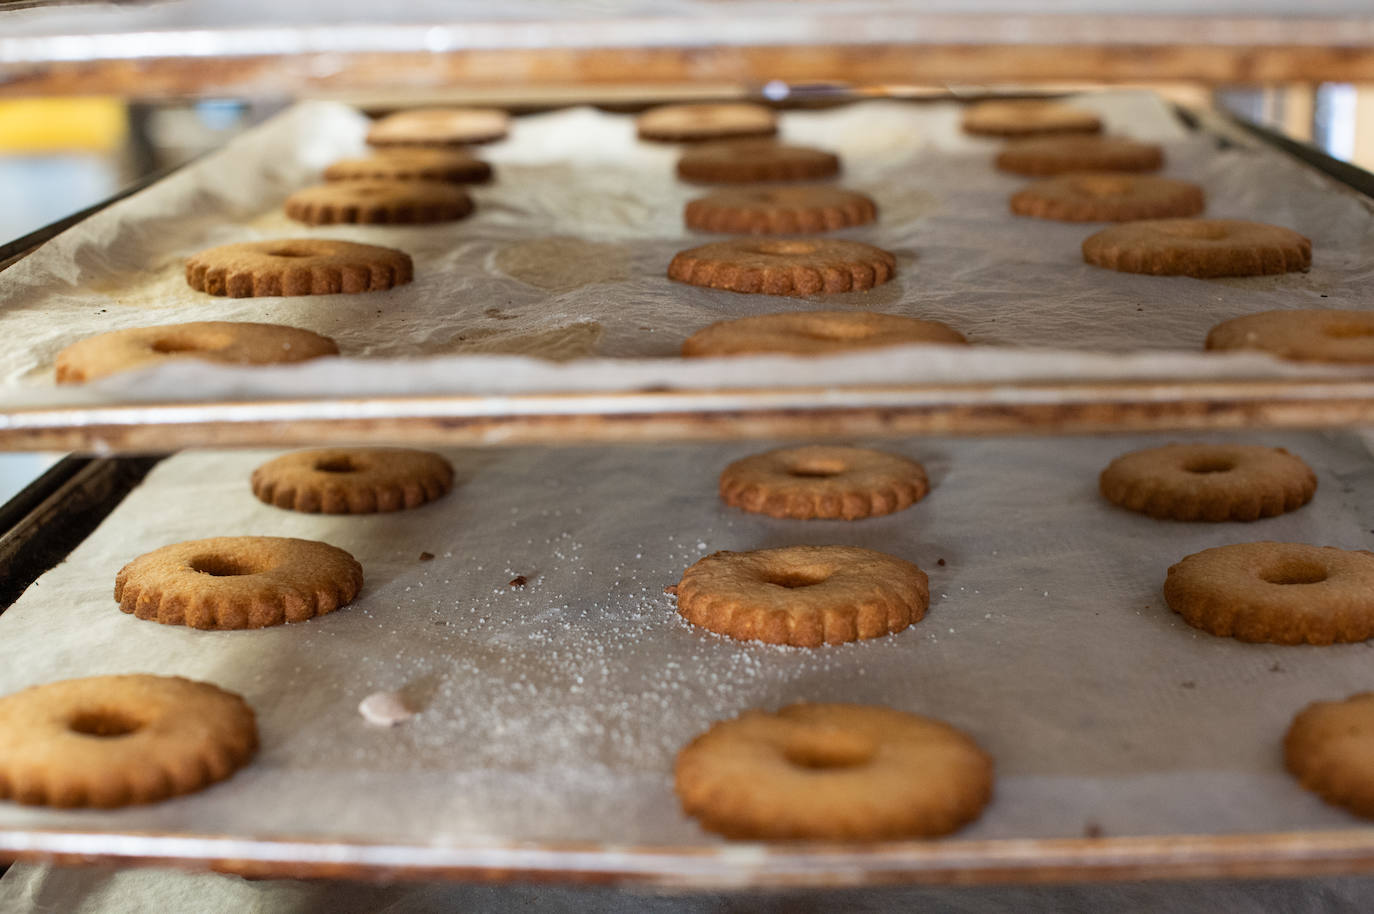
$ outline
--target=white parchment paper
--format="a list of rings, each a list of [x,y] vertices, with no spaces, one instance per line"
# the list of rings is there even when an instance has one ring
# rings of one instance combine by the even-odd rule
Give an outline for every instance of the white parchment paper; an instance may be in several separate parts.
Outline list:
[[[431,845],[530,840],[665,844],[716,842],[680,813],[670,785],[676,750],[712,722],[744,710],[806,700],[871,702],[933,715],[969,731],[997,759],[997,798],[961,838],[1283,831],[1353,825],[1355,820],[1300,788],[1282,769],[1280,740],[1292,716],[1309,702],[1369,688],[1369,644],[1303,648],[1245,644],[1192,630],[1165,607],[1159,590],[1168,566],[1193,551],[1232,542],[1269,538],[1369,549],[1374,470],[1363,442],[1354,436],[1274,434],[1260,439],[1303,455],[1321,479],[1314,503],[1294,513],[1250,525],[1165,523],[1115,509],[1096,495],[1096,474],[1114,455],[1168,438],[921,440],[886,445],[925,462],[933,493],[908,511],[855,523],[775,520],[726,508],[714,494],[719,469],[760,445],[498,450],[451,453],[461,482],[449,497],[416,511],[369,517],[317,517],[263,506],[248,492],[248,475],[270,452],[185,453],[167,460],[61,565],[42,577],[0,620],[7,661],[0,669],[0,693],[69,676],[138,671],[192,676],[243,693],[259,714],[262,749],[253,763],[224,785],[155,806],[108,812],[62,812],[0,804],[0,828],[53,827],[386,840]],[[852,645],[805,651],[736,642],[687,625],[662,590],[705,553],[803,543],[845,543],[875,548],[915,561],[931,575],[932,603],[927,617],[903,633]],[[233,533],[321,538],[350,551],[364,564],[367,585],[355,605],[306,623],[259,631],[214,633],[160,625],[120,613],[110,594],[115,572],[130,559],[163,543]],[[373,691],[400,689],[423,710],[392,730],[367,725],[355,709]]]
[[[424,227],[306,227],[285,219],[280,206],[287,193],[315,182],[329,161],[361,151],[365,119],[331,103],[302,104],[185,170],[87,220],[0,275],[0,403],[295,395],[629,389],[644,383],[692,387],[1069,378],[1311,375],[1317,368],[1285,366],[1259,355],[1209,356],[1198,352],[1208,327],[1239,314],[1271,308],[1365,307],[1374,259],[1374,235],[1367,201],[1266,148],[1218,148],[1215,139],[1188,134],[1158,97],[1142,92],[1108,92],[1076,100],[1103,113],[1110,130],[1166,144],[1167,174],[1196,180],[1208,190],[1210,216],[1257,219],[1291,227],[1314,239],[1314,268],[1307,274],[1211,281],[1121,274],[1083,264],[1078,245],[1098,227],[1012,217],[1005,201],[1025,180],[990,167],[998,142],[962,136],[957,104],[873,101],[834,110],[783,114],[783,138],[837,149],[845,158],[843,185],[870,193],[880,205],[880,222],[837,234],[887,247],[899,256],[898,278],[872,291],[803,300],[708,290],[670,282],[664,272],[674,252],[717,238],[683,229],[682,205],[705,190],[675,180],[676,147],[637,142],[631,117],[578,109],[518,119],[510,140],[481,149],[498,169],[495,183],[474,189],[477,215],[459,222]],[[348,358],[266,370],[179,365],[110,380],[85,390],[52,390],[52,358],[75,338],[122,327],[214,319],[273,321],[306,327],[337,339]],[[361,295],[225,300],[194,292],[183,282],[183,259],[201,249],[227,242],[290,237],[335,237],[399,247],[416,258],[417,281],[394,291]],[[712,321],[758,313],[819,308],[867,308],[947,321],[981,345],[966,351],[924,347],[826,360],[740,359],[701,365],[675,359],[683,338]]]

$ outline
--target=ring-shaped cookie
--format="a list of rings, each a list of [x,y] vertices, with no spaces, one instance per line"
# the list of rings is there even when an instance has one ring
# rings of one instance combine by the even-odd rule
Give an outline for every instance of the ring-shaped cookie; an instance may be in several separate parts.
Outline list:
[[[763,354],[822,355],[848,351],[918,343],[931,344],[965,345],[968,341],[957,331],[943,323],[874,312],[809,311],[775,313],[717,322],[697,331],[682,344],[683,357],[706,357]]]
[[[736,234],[803,234],[824,232],[873,222],[877,217],[877,206],[868,195],[833,187],[808,185],[759,188],[733,188],[723,189],[689,202],[684,209],[684,221],[687,227],[699,231]]]
[[[396,147],[381,150],[369,156],[337,160],[324,170],[325,181],[385,180],[396,181],[434,181],[462,184],[483,183],[491,179],[492,169],[488,163],[459,148],[415,148]]]
[[[1317,487],[1317,477],[1304,461],[1283,449],[1256,445],[1212,444],[1175,444],[1131,452],[1113,460],[1098,478],[1102,496],[1124,508],[1158,518],[1186,521],[1252,521],[1295,510],[1310,501]]]
[[[346,551],[322,542],[291,538],[241,536],[211,538],[172,544],[137,557],[118,571],[113,595],[123,612],[169,625],[183,625],[200,629],[232,630],[264,627],[305,620],[328,613],[354,600],[364,583],[361,565]]]
[[[1240,220],[1158,219],[1133,221],[1110,227],[1088,237],[1082,244],[1083,259],[1088,263],[1122,272],[1203,278],[1278,274],[1309,269],[1311,261],[1311,241],[1296,232],[1279,226]]]
[[[743,458],[728,465],[719,478],[719,494],[726,504],[754,513],[793,519],[836,518],[851,520],[888,514],[905,509],[921,499],[930,490],[927,477],[920,463],[898,455],[870,449],[843,446],[813,445],[778,449]]]
[[[840,172],[840,160],[836,155],[817,148],[780,144],[768,139],[758,140],[738,140],[699,144],[683,153],[677,164],[677,175],[684,180],[699,183],[721,183],[725,184],[814,180],[832,177]]]
[[[1225,321],[1212,328],[1206,339],[1205,348],[1209,350],[1260,350],[1288,360],[1347,363],[1374,363],[1374,311],[1331,309],[1300,309],[1257,312]]]
[[[177,324],[118,330],[86,338],[68,346],[57,354],[55,370],[57,383],[79,383],[169,360],[190,359],[229,364],[258,365],[296,362],[339,354],[339,349],[333,340],[307,330],[281,325],[244,322],[189,322]]]
[[[1325,644],[1362,641],[1374,637],[1374,553],[1292,543],[1254,542],[1211,548],[1187,557],[1169,569],[1163,591],[1167,604],[1190,624],[1214,635],[1231,637],[1244,641],[1283,644]]]
[[[802,296],[867,290],[888,281],[895,274],[896,258],[890,252],[859,242],[830,239],[737,239],[710,243],[680,252],[671,260],[667,273],[670,279],[694,285],[743,293]]]
[[[680,751],[675,764],[675,788],[685,812],[698,819],[704,828],[731,838],[756,839],[884,840],[943,835],[977,818],[989,800],[993,789],[993,761],[968,735],[941,721],[887,708],[861,705],[803,703],[785,707],[775,713],[752,710],[713,725]]]
[[[694,103],[659,106],[640,113],[636,122],[638,136],[642,139],[665,142],[694,142],[735,137],[771,136],[777,132],[776,114],[768,107],[751,103]]]
[[[971,105],[965,112],[961,120],[962,129],[968,134],[1010,138],[1066,134],[1095,134],[1101,132],[1102,126],[1099,116],[1090,111],[1060,102],[1044,99],[1012,99],[1008,100],[988,100]]]
[[[1286,766],[1305,788],[1314,792],[1327,802],[1367,818],[1374,818],[1374,692],[1362,692],[1340,701],[1313,702],[1296,715],[1285,736],[1284,753]]]
[[[872,549],[833,546],[797,546],[743,552],[718,552],[701,559],[686,570],[676,588],[678,612],[691,623],[733,638],[804,647],[843,643],[900,632],[923,617],[929,602],[928,577],[914,564]]]
[[[412,259],[402,251],[384,247],[330,239],[282,239],[273,241],[228,244],[199,252],[186,261],[186,280],[191,288],[211,294],[238,297],[290,296],[381,291],[410,282],[414,276]]]
[[[206,683],[181,678],[137,674],[101,676],[48,683],[0,697],[0,798],[36,805],[107,808],[151,802],[194,791],[230,776],[250,759],[258,746],[254,713],[240,696]]]
[[[384,117],[372,123],[366,138],[368,144],[377,147],[447,147],[490,142],[503,139],[508,133],[510,118],[506,112],[498,109],[468,108],[430,108],[401,111]]]
[[[1113,221],[1113,222],[1195,216],[1204,210],[1205,200],[1203,188],[1190,182],[1150,175],[1110,173],[1066,174],[1035,182],[1010,197],[1010,210],[1017,215],[1071,222]]]
[[[290,218],[310,225],[343,224],[424,224],[456,220],[466,217],[473,211],[472,199],[462,187],[447,182],[419,181],[356,180],[333,182],[303,189],[290,195],[284,203],[284,212]]]
[[[1164,162],[1163,149],[1157,145],[1139,142],[1122,137],[1069,135],[1015,140],[1007,144],[995,159],[995,166],[1001,170],[1031,176],[1048,176],[1081,172],[1144,172],[1160,170]]]
[[[324,448],[292,452],[273,459],[256,468],[251,475],[251,490],[261,500],[276,507],[308,513],[343,514],[365,514],[414,508],[439,498],[451,490],[454,474],[452,467],[442,456],[428,451],[399,448]]]

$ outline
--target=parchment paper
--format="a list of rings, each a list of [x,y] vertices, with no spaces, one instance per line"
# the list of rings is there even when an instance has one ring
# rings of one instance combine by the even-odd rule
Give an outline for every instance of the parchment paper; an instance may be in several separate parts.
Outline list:
[[[837,149],[845,158],[843,185],[868,192],[880,202],[880,223],[836,233],[891,249],[900,259],[897,279],[869,292],[800,300],[702,289],[668,281],[664,271],[675,251],[722,237],[686,232],[680,219],[684,203],[706,191],[675,180],[676,147],[635,141],[631,117],[578,109],[518,119],[510,140],[481,149],[498,169],[495,184],[474,189],[478,213],[466,221],[426,227],[301,226],[285,218],[280,206],[287,193],[314,182],[329,161],[362,151],[363,117],[330,102],[302,104],[191,167],[84,222],[0,276],[0,374],[4,403],[290,395],[624,389],[650,383],[683,387],[1083,377],[1288,376],[1318,372],[1256,356],[1208,356],[1197,352],[1208,328],[1223,319],[1266,308],[1365,307],[1374,253],[1368,203],[1267,148],[1218,148],[1214,139],[1188,135],[1160,100],[1147,92],[1108,92],[1075,100],[1104,114],[1109,129],[1167,145],[1167,174],[1199,181],[1209,193],[1209,216],[1258,219],[1292,227],[1315,241],[1311,273],[1212,281],[1121,274],[1083,264],[1078,245],[1099,227],[1015,218],[1005,201],[1025,181],[990,167],[998,142],[965,137],[958,130],[959,105],[873,101],[829,111],[784,113],[783,138]],[[111,380],[89,390],[50,389],[55,352],[81,336],[123,327],[211,319],[274,321],[306,327],[336,338],[348,358],[263,371],[181,364]],[[233,241],[289,237],[336,237],[399,247],[415,256],[417,280],[397,290],[363,295],[228,300],[195,293],[183,282],[183,258],[206,247]],[[947,321],[982,345],[963,352],[928,346],[826,360],[768,358],[693,365],[674,359],[683,338],[712,321],[758,313],[832,307],[873,309]],[[574,360],[553,368],[541,359]],[[521,358],[477,358],[493,352]]]
[[[68,676],[137,671],[194,676],[242,693],[258,712],[263,749],[252,764],[222,786],[155,806],[110,812],[59,812],[0,804],[0,827],[59,826],[260,836],[323,836],[438,844],[522,840],[666,844],[716,842],[680,813],[670,786],[675,751],[712,722],[743,710],[804,700],[873,702],[937,716],[969,731],[997,759],[997,796],[982,818],[959,834],[972,838],[1275,831],[1351,826],[1355,820],[1300,788],[1282,769],[1280,740],[1293,714],[1310,701],[1342,697],[1370,686],[1368,643],[1314,648],[1244,644],[1194,631],[1163,606],[1160,588],[1168,565],[1201,548],[1259,538],[1369,548],[1374,466],[1358,437],[1278,434],[1256,439],[1287,447],[1312,462],[1321,482],[1314,502],[1296,513],[1250,525],[1165,523],[1115,509],[1096,495],[1096,474],[1113,456],[1166,438],[918,440],[894,446],[927,464],[934,491],[909,511],[856,523],[778,521],[725,508],[713,493],[720,468],[761,445],[452,452],[461,482],[451,496],[417,511],[370,517],[317,517],[263,506],[247,490],[248,473],[270,452],[184,453],[164,462],[67,561],[41,578],[0,620],[8,660],[0,671],[0,693]],[[875,548],[915,561],[931,575],[932,605],[926,618],[903,633],[852,645],[806,651],[735,642],[684,623],[662,589],[706,553],[802,543],[847,543]],[[119,612],[110,595],[115,572],[136,555],[167,542],[231,533],[300,536],[332,542],[360,558],[368,581],[355,605],[307,623],[253,632],[206,633],[143,621]],[[368,726],[355,710],[363,696],[402,688],[424,711],[393,730]]]

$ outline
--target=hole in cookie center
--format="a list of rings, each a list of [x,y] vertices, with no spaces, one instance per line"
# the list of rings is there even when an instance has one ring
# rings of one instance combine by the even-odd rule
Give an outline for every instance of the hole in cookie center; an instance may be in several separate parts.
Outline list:
[[[203,352],[216,350],[221,348],[225,345],[224,341],[189,337],[185,336],[178,336],[174,337],[164,337],[154,340],[149,347],[155,352],[162,354],[172,354],[188,352]]]
[[[809,241],[770,241],[768,242],[761,242],[753,246],[753,250],[757,253],[767,255],[788,256],[813,254],[817,249],[817,244]]]
[[[798,767],[819,770],[830,770],[856,767],[868,763],[876,752],[876,743],[867,736],[837,727],[813,726],[798,731],[790,735],[782,751],[788,762]]]
[[[842,461],[836,460],[810,459],[796,464],[787,470],[788,475],[796,477],[813,478],[826,478],[838,475],[846,471],[846,466]]]
[[[1215,456],[1202,456],[1194,459],[1184,464],[1183,469],[1187,472],[1197,474],[1206,474],[1227,472],[1235,469],[1235,461],[1231,458]]]
[[[350,457],[344,455],[336,457],[324,458],[316,462],[314,466],[315,471],[329,473],[347,473],[358,472],[361,468]]]
[[[1282,562],[1262,572],[1259,577],[1267,583],[1282,585],[1321,583],[1328,578],[1327,568],[1316,562],[1304,559],[1291,559]]]
[[[1204,240],[1220,240],[1230,235],[1227,227],[1210,223],[1180,221],[1164,225],[1156,226],[1155,230],[1162,234],[1180,238]]]
[[[1365,326],[1353,324],[1334,324],[1323,328],[1321,332],[1328,338],[1343,339],[1351,339],[1374,336],[1374,326]]]
[[[67,726],[71,731],[84,735],[103,738],[124,736],[137,731],[141,726],[140,722],[120,712],[107,709],[99,709],[79,712],[69,720]]]
[[[214,555],[205,555],[192,558],[188,564],[194,571],[204,574],[217,577],[246,575],[256,573],[244,563],[229,557]]]
[[[789,589],[797,589],[816,585],[823,582],[829,578],[829,573],[823,570],[811,568],[812,569],[789,569],[771,574],[766,577],[766,582],[773,585]]]
[[[312,256],[312,252],[289,246],[283,246],[265,252],[270,256],[281,258],[300,258]]]

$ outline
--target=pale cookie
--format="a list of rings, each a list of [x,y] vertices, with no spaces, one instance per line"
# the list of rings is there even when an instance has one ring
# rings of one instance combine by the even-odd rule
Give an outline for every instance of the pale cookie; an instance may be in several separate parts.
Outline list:
[[[416,148],[395,148],[380,151],[370,156],[339,160],[327,167],[323,175],[327,181],[385,180],[390,181],[432,181],[465,184],[486,182],[491,178],[492,170],[490,165],[462,149]]]
[[[381,118],[373,123],[366,138],[368,144],[379,147],[404,146],[432,146],[443,147],[482,143],[503,139],[507,135],[510,119],[506,112],[494,109],[456,108],[433,108],[403,111]]]
[[[637,129],[640,139],[670,142],[694,142],[735,137],[752,137],[773,135],[777,131],[776,117],[773,111],[765,106],[749,103],[720,103],[716,104],[676,104],[657,107],[643,112],[637,119]]]
[[[1023,137],[1062,134],[1096,134],[1102,130],[1101,118],[1093,112],[1055,101],[1040,99],[1022,99],[1018,100],[990,100],[971,105],[964,113],[961,123],[963,131],[971,134],[1001,137]]]
[[[713,725],[679,752],[675,766],[675,788],[685,812],[710,831],[736,839],[789,840],[798,839],[873,841],[946,835],[978,817],[993,795],[993,762],[972,738],[949,724],[930,718],[872,705],[800,703],[770,713],[754,709]]]
[[[194,792],[229,777],[251,759],[258,745],[254,713],[240,696],[207,683],[180,678],[137,674],[72,679],[35,686],[0,698],[0,798],[34,805],[108,808],[159,801],[172,796]]]
[[[718,552],[701,559],[685,571],[675,590],[679,613],[691,623],[732,638],[805,647],[842,643],[900,632],[923,617],[929,603],[928,578],[915,564],[883,553],[857,547],[833,546],[798,546],[743,552]]]
[[[683,219],[688,228],[700,231],[739,234],[803,234],[829,231],[874,222],[878,210],[872,199],[864,194],[830,187],[806,186],[805,187],[743,188],[721,190],[687,203]]]
[[[1066,175],[1035,182],[1012,196],[1009,203],[1012,212],[1019,215],[1070,222],[1121,221],[1195,216],[1204,210],[1205,200],[1202,188],[1189,182],[1155,176],[1097,173]]]
[[[301,361],[339,354],[338,346],[330,339],[306,330],[281,325],[240,322],[192,322],[187,323],[120,330],[85,338],[59,351],[56,360],[56,378],[59,383],[79,383],[165,361],[191,359],[230,364],[260,365]]]
[[[325,448],[292,452],[278,457],[256,468],[251,477],[251,490],[261,500],[277,507],[309,513],[344,514],[362,514],[414,508],[439,498],[451,490],[454,474],[451,465],[440,455],[427,451],[397,448]]]
[[[200,252],[186,261],[186,279],[191,288],[211,294],[237,297],[289,296],[380,291],[410,282],[413,277],[413,263],[407,254],[390,248],[329,239],[285,239],[272,241],[229,244]]]
[[[1348,363],[1374,363],[1374,312],[1336,309],[1300,309],[1258,312],[1222,322],[1209,331],[1205,345],[1207,350],[1260,350],[1288,360]]]
[[[959,332],[940,322],[869,312],[811,311],[768,314],[718,322],[696,332],[682,344],[683,357],[705,357],[756,354],[824,355],[854,350],[920,343],[964,345],[968,342]]]
[[[344,223],[369,224],[426,224],[460,219],[472,213],[473,201],[462,188],[449,183],[429,181],[339,181],[307,188],[289,195],[283,207],[288,218],[312,225]]]
[[[1317,487],[1317,478],[1305,462],[1283,449],[1253,445],[1209,444],[1175,444],[1132,452],[1117,458],[1100,474],[1100,494],[1116,505],[1154,517],[1186,521],[1252,521],[1295,510],[1310,501]]]
[[[1367,818],[1374,818],[1374,692],[1361,692],[1340,701],[1314,702],[1296,715],[1286,735],[1283,748],[1286,766],[1305,788],[1314,792],[1327,802]]]
[[[144,619],[202,629],[232,630],[265,627],[310,619],[330,612],[353,601],[363,585],[362,566],[347,552],[319,541],[279,537],[230,536],[176,543],[144,554],[121,568],[116,578],[114,596],[122,611]]]
[[[1311,262],[1311,241],[1294,231],[1269,224],[1234,220],[1161,219],[1131,222],[1111,227],[1088,237],[1082,244],[1083,257],[1087,263],[1123,272],[1207,278],[1277,274],[1308,269]]]
[[[1169,569],[1163,591],[1168,605],[1191,625],[1213,634],[1245,641],[1284,644],[1325,644],[1362,641],[1374,636],[1374,553],[1291,543],[1257,542],[1216,547],[1189,556]]]
[[[840,160],[836,155],[816,148],[781,144],[766,139],[729,141],[700,144],[684,152],[676,165],[679,178],[696,183],[748,183],[816,180],[836,176],[840,170]]]
[[[811,445],[770,451],[737,460],[725,468],[719,479],[719,495],[729,506],[784,519],[840,518],[851,520],[892,513],[907,508],[924,497],[930,487],[922,465],[899,455],[875,450],[843,446]]]
[[[896,272],[896,258],[889,252],[860,242],[835,240],[755,240],[740,239],[712,243],[677,253],[668,267],[668,277],[684,283],[737,292],[778,295],[803,296],[867,290],[888,281]]]
[[[1160,170],[1164,161],[1161,147],[1120,137],[1078,136],[1057,136],[1013,141],[1005,146],[995,159],[996,167],[1002,170],[1030,176],[1048,176],[1080,172],[1142,172]]]

